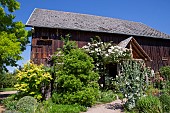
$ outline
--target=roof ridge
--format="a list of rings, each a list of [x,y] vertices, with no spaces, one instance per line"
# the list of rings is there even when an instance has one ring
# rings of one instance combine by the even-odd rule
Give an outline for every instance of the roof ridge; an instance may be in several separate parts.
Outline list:
[[[33,8],[35,9],[33,11],[29,17],[29,18],[26,23],[26,25],[27,25],[31,17],[37,8]]]

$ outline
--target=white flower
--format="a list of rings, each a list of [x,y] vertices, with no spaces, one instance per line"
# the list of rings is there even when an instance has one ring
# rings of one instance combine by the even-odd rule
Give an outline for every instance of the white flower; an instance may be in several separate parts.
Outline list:
[[[113,50],[116,52],[120,51],[116,48]]]
[[[86,49],[90,47],[86,45],[82,47],[82,48]]]
[[[139,80],[141,78],[137,77],[136,76],[136,80]]]
[[[114,46],[112,46],[109,48],[113,50],[114,48]]]
[[[94,53],[94,51],[90,51],[90,53]]]
[[[104,55],[107,57],[110,55],[106,54]]]
[[[116,52],[113,51],[110,53],[114,54]]]
[[[108,52],[111,53],[113,51],[110,49],[108,49]]]
[[[92,44],[93,46],[97,46],[97,44]]]
[[[94,50],[98,52],[99,49],[98,48],[94,48],[96,49]]]

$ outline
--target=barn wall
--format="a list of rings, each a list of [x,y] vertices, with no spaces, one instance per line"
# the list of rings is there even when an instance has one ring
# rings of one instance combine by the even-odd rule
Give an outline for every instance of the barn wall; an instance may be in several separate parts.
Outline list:
[[[70,40],[72,40],[76,41],[79,47],[81,47],[91,41],[90,38],[97,36],[99,36],[100,37],[102,41],[106,42],[113,41],[113,43],[117,44],[121,41],[125,39],[131,37],[127,35],[114,34],[104,33],[91,32],[72,30],[57,29],[39,28],[35,28],[35,33],[33,33],[32,37],[31,61],[32,60],[37,64],[42,64],[40,63],[46,64],[48,56],[53,54],[57,49],[57,48],[62,47],[63,43],[61,40],[61,36],[66,36],[64,35],[70,34],[71,36]],[[170,40],[166,40],[153,38],[147,37],[134,37],[137,41],[151,58],[153,60],[152,62],[148,62],[147,65],[152,67],[153,69],[157,71],[161,66],[164,66],[170,64]]]
[[[137,41],[145,51],[150,57],[150,58],[154,61],[150,62],[150,66],[155,70],[157,70],[161,67],[163,66],[170,65],[170,40],[162,39],[153,38],[145,37],[135,37],[135,38]]]

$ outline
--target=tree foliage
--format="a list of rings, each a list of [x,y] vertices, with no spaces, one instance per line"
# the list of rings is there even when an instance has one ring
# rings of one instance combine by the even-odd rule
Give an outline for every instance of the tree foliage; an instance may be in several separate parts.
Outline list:
[[[7,70],[6,67],[7,66],[17,66],[16,62],[19,60],[23,59],[22,58],[20,54],[26,49],[26,44],[30,43],[29,42],[28,38],[29,34],[27,30],[25,30],[25,25],[21,22],[20,21],[16,22],[14,21],[15,17],[15,16],[13,13],[14,11],[19,9],[20,7],[20,3],[15,0],[0,0],[0,72],[4,71],[2,70]]]
[[[0,79],[1,83],[0,81],[0,87],[3,88],[10,88],[14,87],[14,85],[16,82],[15,73],[10,73],[4,72],[0,74]]]

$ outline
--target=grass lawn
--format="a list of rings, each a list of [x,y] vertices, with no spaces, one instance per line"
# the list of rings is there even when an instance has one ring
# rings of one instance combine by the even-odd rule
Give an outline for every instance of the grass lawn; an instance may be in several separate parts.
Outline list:
[[[15,88],[0,88],[1,93],[3,91],[15,91]]]

